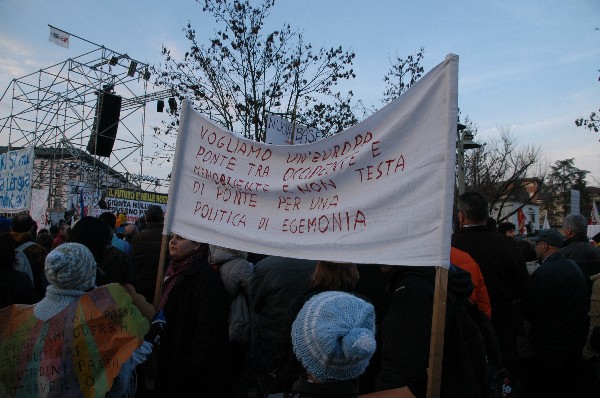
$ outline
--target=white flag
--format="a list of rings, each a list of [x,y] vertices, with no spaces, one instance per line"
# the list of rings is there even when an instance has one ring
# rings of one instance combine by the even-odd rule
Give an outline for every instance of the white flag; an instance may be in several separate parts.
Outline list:
[[[593,225],[600,225],[600,215],[595,201],[593,201],[592,204],[592,210],[590,224]]]
[[[70,35],[67,33],[55,28],[50,26],[50,30],[49,41],[60,46],[65,48],[69,48],[69,41]]]
[[[541,229],[546,230],[550,229],[549,218],[548,220],[547,212],[544,220],[543,227],[543,228]]]

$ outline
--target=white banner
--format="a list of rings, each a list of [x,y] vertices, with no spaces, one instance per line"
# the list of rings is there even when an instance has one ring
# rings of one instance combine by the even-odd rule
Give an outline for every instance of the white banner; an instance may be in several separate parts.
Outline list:
[[[400,97],[364,121],[341,133],[312,144],[289,146],[274,146],[243,139],[214,124],[193,110],[187,101],[183,104],[169,195],[169,201],[164,233],[175,233],[194,240],[257,253],[309,259],[418,266],[449,266],[449,261],[455,169],[458,56],[451,55]]]
[[[159,205],[165,212],[167,207],[168,195],[159,193],[131,189],[119,188],[109,188],[106,193],[107,210],[102,211],[111,211],[116,214],[125,214],[128,222],[135,223],[140,217],[144,215],[146,210],[153,205]]]
[[[50,27],[49,41],[60,46],[65,48],[69,48],[69,43],[70,35],[67,33],[55,28],[51,26]]]
[[[299,124],[295,124],[280,116],[269,113],[267,121],[266,134],[266,143],[276,145],[292,145],[313,143],[322,139],[323,138],[322,134],[319,130]],[[292,132],[293,134],[293,141],[292,138]]]
[[[34,147],[32,146],[19,150],[10,151],[0,154],[0,212],[13,213],[25,211],[30,209],[34,155]]]
[[[38,189],[32,189],[31,205],[30,210],[30,214],[33,219],[37,223],[38,227],[38,231],[44,228],[49,228],[49,218],[47,212],[47,207],[49,192],[49,187],[48,186]]]

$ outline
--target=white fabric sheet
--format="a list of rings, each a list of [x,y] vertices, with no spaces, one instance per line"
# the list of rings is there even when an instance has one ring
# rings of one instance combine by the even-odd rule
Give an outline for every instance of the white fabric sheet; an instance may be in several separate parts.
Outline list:
[[[450,55],[400,97],[364,121],[336,135],[311,144],[290,146],[265,145],[241,138],[212,123],[193,110],[188,102],[183,104],[169,195],[165,233],[175,233],[194,240],[251,252],[309,259],[418,266],[449,266],[449,261],[456,148],[458,56]]]

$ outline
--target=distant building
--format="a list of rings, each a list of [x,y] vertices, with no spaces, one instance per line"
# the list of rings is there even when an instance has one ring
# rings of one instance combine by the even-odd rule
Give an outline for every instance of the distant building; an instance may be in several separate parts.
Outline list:
[[[518,210],[520,207],[529,222],[531,231],[539,231],[543,223],[545,214],[541,214],[541,207],[543,202],[540,190],[541,180],[537,178],[526,178],[510,184],[506,190],[509,193],[494,203],[490,212],[490,216],[501,222],[510,222],[514,224],[518,227]],[[497,185],[507,184],[502,182]]]

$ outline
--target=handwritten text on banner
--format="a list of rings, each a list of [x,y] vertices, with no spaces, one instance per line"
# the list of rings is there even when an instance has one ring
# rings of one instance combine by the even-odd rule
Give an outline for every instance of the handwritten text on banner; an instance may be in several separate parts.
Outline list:
[[[116,213],[124,213],[127,217],[127,222],[134,222],[144,215],[147,208],[153,205],[159,205],[165,212],[168,196],[169,195],[158,193],[138,190],[117,188],[108,188],[106,195],[107,208]]]
[[[345,261],[361,263],[398,264],[421,266],[448,266],[454,180],[457,107],[457,79],[458,57],[451,55],[403,95],[361,123],[339,134],[311,144],[291,146],[277,146],[254,142],[238,137],[204,118],[185,103],[182,112],[173,170],[165,232],[173,232],[195,240],[253,252],[299,258]]]
[[[15,150],[0,154],[0,212],[6,212],[11,213],[24,211],[30,209],[30,205],[32,189],[34,154],[34,147],[32,146],[19,150]]]

